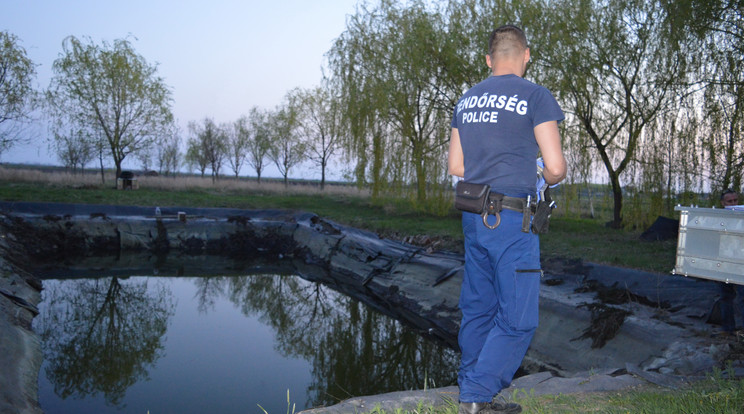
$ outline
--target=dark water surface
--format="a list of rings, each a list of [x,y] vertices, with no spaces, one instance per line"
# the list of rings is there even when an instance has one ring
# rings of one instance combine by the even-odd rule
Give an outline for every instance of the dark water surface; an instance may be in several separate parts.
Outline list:
[[[108,277],[84,279],[44,279],[43,300],[33,326],[41,337],[44,360],[39,377],[40,404],[45,413],[263,413],[288,413],[287,393],[295,411],[316,406],[333,404],[348,397],[454,384],[458,355],[451,349],[423,338],[413,329],[323,285],[290,275],[263,274],[246,276],[189,277]]]

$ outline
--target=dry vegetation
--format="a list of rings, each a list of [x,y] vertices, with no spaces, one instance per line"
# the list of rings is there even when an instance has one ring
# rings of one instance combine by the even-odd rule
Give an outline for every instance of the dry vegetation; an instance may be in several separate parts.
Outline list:
[[[253,178],[247,179],[243,177],[238,179],[228,176],[222,176],[217,180],[213,181],[211,177],[205,176],[183,174],[175,176],[150,176],[140,175],[136,177],[140,186],[156,190],[167,190],[172,191],[194,189],[208,189],[220,192],[231,191],[242,191],[268,193],[280,195],[310,195],[318,193],[318,185],[313,182],[292,180],[287,187],[281,181],[274,179],[263,179],[260,184]],[[38,183],[42,183],[64,187],[78,188],[83,187],[95,188],[109,186],[114,186],[116,181],[114,171],[104,171],[104,183],[102,183],[100,172],[73,173],[65,169],[24,167],[16,167],[0,166],[0,181]],[[370,191],[350,184],[334,183],[326,183],[324,194],[331,195],[351,195],[359,197],[369,197]]]

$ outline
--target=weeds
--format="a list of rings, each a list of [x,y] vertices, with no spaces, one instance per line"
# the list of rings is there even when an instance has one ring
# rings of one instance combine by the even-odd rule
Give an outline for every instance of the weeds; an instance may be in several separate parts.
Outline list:
[[[293,414],[295,413],[296,405],[292,403],[291,404],[289,388],[287,391],[287,414]],[[256,404],[264,413],[265,414],[269,414],[260,404]]]

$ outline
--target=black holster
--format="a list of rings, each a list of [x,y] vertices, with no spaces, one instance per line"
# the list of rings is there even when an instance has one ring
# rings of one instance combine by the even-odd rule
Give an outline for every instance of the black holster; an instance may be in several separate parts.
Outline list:
[[[534,211],[532,221],[532,232],[536,234],[543,234],[548,232],[549,228],[549,221],[552,211],[555,206],[555,202],[550,198],[549,187],[545,189],[540,201],[534,206]]]

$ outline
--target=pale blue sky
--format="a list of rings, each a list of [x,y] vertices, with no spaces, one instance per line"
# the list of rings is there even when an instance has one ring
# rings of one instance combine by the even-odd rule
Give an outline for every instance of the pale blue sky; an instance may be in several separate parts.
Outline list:
[[[63,39],[71,35],[78,37],[88,36],[97,44],[129,36],[133,47],[149,62],[158,64],[158,73],[173,90],[173,111],[183,129],[188,121],[211,117],[218,122],[230,122],[247,113],[252,106],[271,108],[280,103],[286,92],[295,87],[309,88],[318,85],[322,76],[321,66],[325,64],[324,54],[330,49],[333,41],[344,31],[347,17],[353,14],[358,0],[290,0],[256,1],[221,0],[186,1],[170,0],[88,1],[78,0],[0,0],[0,28],[18,36],[29,57],[37,64],[37,80],[39,88],[47,88],[51,75],[51,65],[60,53]],[[56,157],[47,155],[45,141],[16,148],[0,156],[2,162],[48,162],[58,164]]]

